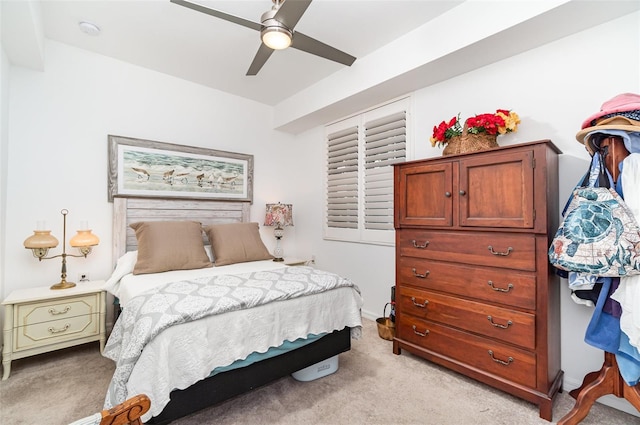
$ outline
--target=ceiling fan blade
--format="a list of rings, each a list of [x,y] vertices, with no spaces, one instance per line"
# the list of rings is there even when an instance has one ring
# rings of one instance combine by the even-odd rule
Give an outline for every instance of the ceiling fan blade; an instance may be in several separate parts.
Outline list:
[[[263,44],[261,44],[248,70],[246,74],[248,76],[255,76],[260,70],[271,55],[274,50],[270,48]]]
[[[283,24],[292,31],[310,4],[312,0],[285,0],[278,10],[274,17],[277,20]]]
[[[356,59],[355,57],[319,41],[303,34],[299,32],[294,32],[291,47],[343,64],[349,66],[351,66]]]
[[[189,8],[193,10],[207,14],[233,23],[237,24],[259,31],[262,29],[262,24],[258,23],[239,17],[206,7],[199,4],[193,3],[188,1],[180,0],[170,0],[172,3]]]

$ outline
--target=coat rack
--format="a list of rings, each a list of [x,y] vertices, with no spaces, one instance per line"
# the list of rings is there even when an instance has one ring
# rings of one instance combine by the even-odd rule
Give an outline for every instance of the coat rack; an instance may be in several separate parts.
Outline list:
[[[558,421],[557,425],[574,425],[580,423],[588,414],[590,409],[595,401],[602,396],[612,394],[618,397],[623,398],[630,402],[636,409],[640,410],[640,384],[632,387],[627,385],[620,375],[619,369],[614,354],[605,351],[603,367],[597,372],[592,372],[586,375],[581,386],[578,388],[569,392],[570,395],[577,400],[574,406],[563,418]]]
[[[588,414],[594,402],[602,396],[612,394],[628,401],[640,412],[640,384],[633,386],[627,385],[620,373],[614,354],[605,351],[603,367],[598,371],[589,373],[584,377],[581,387],[568,392],[576,401],[574,408],[558,421],[557,425],[575,425],[581,422]],[[618,164],[630,154],[625,148],[621,139],[612,137],[601,141],[601,148],[606,149],[605,160],[605,165],[616,182],[619,174]]]

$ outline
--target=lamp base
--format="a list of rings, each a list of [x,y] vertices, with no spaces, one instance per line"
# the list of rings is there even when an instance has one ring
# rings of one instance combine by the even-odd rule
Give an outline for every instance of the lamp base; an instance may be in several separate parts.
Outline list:
[[[73,282],[62,281],[58,283],[51,286],[50,289],[54,290],[65,289],[71,288],[76,286],[77,285]]]

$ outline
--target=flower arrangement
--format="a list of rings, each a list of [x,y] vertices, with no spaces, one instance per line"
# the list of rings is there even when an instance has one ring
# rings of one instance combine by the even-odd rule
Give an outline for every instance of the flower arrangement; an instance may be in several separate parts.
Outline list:
[[[518,124],[520,124],[520,119],[517,113],[507,110],[499,109],[493,114],[487,113],[468,118],[465,123],[468,134],[478,134],[485,133],[489,135],[499,135],[517,131]],[[433,147],[446,145],[452,137],[463,135],[463,129],[460,123],[459,115],[446,122],[444,121],[433,128],[433,134],[430,140]]]

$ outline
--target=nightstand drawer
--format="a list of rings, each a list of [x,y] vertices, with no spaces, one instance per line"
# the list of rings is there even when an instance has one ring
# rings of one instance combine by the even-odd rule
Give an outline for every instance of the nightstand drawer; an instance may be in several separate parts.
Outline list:
[[[16,317],[14,322],[15,326],[27,326],[35,324],[86,315],[90,315],[99,311],[99,307],[100,293],[94,293],[81,296],[56,300],[50,300],[43,302],[23,304],[17,305],[15,311]]]
[[[18,327],[15,333],[15,342],[14,351],[18,351],[49,344],[96,335],[100,334],[99,319],[97,314],[85,315],[65,318]]]

